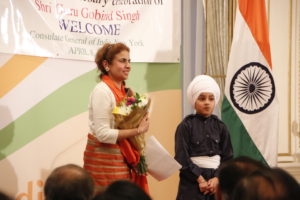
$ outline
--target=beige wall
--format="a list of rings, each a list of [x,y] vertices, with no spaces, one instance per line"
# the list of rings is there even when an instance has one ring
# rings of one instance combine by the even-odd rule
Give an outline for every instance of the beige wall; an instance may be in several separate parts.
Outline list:
[[[279,99],[280,107],[279,141],[278,146],[278,164],[288,170],[300,181],[300,149],[299,134],[300,112],[299,108],[300,104],[299,88],[300,80],[299,71],[300,65],[299,61],[300,55],[300,0],[266,0],[267,4],[269,21],[270,39],[271,51],[273,66],[274,77],[277,84],[277,95]]]
[[[181,122],[181,107],[182,109],[181,100],[181,90],[167,90],[165,91],[151,92],[152,106],[150,117],[151,122],[149,133],[148,131],[147,136],[154,135],[159,142],[165,147],[172,156],[174,156],[174,136],[177,125]],[[155,179],[149,175],[148,178],[150,193],[153,199],[154,200],[171,200],[176,198],[178,184],[179,178],[179,173],[177,172],[167,179],[160,182]],[[157,102],[159,99],[159,103]],[[165,163],[161,163],[162,165]]]

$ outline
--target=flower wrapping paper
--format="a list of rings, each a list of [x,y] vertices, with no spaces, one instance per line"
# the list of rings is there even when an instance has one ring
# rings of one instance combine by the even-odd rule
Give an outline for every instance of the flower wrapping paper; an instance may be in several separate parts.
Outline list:
[[[144,95],[140,96],[141,95],[137,94],[133,97],[129,97],[122,101],[120,105],[116,107],[113,111],[113,113],[115,120],[115,128],[120,129],[130,129],[137,128],[144,117],[148,112],[151,102],[150,98]],[[139,172],[143,174],[147,172],[147,167],[145,159],[145,134],[139,134],[139,135],[128,138],[131,143],[139,153],[140,155],[140,165],[138,166],[139,170]]]

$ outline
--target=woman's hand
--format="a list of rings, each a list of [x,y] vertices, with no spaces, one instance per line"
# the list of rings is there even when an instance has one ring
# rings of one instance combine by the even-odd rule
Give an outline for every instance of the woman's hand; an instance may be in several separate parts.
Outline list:
[[[142,120],[139,125],[137,129],[137,135],[142,134],[148,131],[149,127],[149,120],[148,113],[147,113]]]
[[[119,129],[118,137],[117,139],[118,141],[135,136],[142,134],[148,131],[149,127],[149,122],[148,113],[147,113],[140,123],[138,127],[139,128],[127,129]]]

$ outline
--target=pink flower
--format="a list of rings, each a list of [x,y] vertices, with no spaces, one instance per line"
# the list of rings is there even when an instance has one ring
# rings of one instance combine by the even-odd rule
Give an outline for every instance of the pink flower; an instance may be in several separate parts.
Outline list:
[[[128,97],[126,100],[126,105],[130,105],[136,102],[136,99],[132,97]]]

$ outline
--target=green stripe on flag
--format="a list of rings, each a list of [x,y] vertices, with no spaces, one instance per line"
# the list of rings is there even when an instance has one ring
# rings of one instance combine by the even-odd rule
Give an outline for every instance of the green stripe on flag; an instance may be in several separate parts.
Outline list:
[[[95,69],[73,80],[59,88],[22,115],[17,119],[2,129],[0,131],[0,160],[3,159],[24,146],[45,132],[68,119],[81,113],[87,111],[88,99],[91,91],[96,84],[98,72]],[[179,63],[164,64],[160,63],[149,64],[147,63],[132,63],[132,71],[130,75],[130,80],[127,81],[127,85],[132,87],[137,92],[141,93],[164,90],[180,89],[180,67]]]
[[[230,133],[232,144],[233,145],[234,157],[243,156],[247,156],[259,161],[263,162],[264,164],[268,165],[266,161],[259,150],[258,149],[249,135],[243,124],[235,112],[228,100],[226,96],[225,95],[223,100],[222,107],[222,120],[226,125]]]

